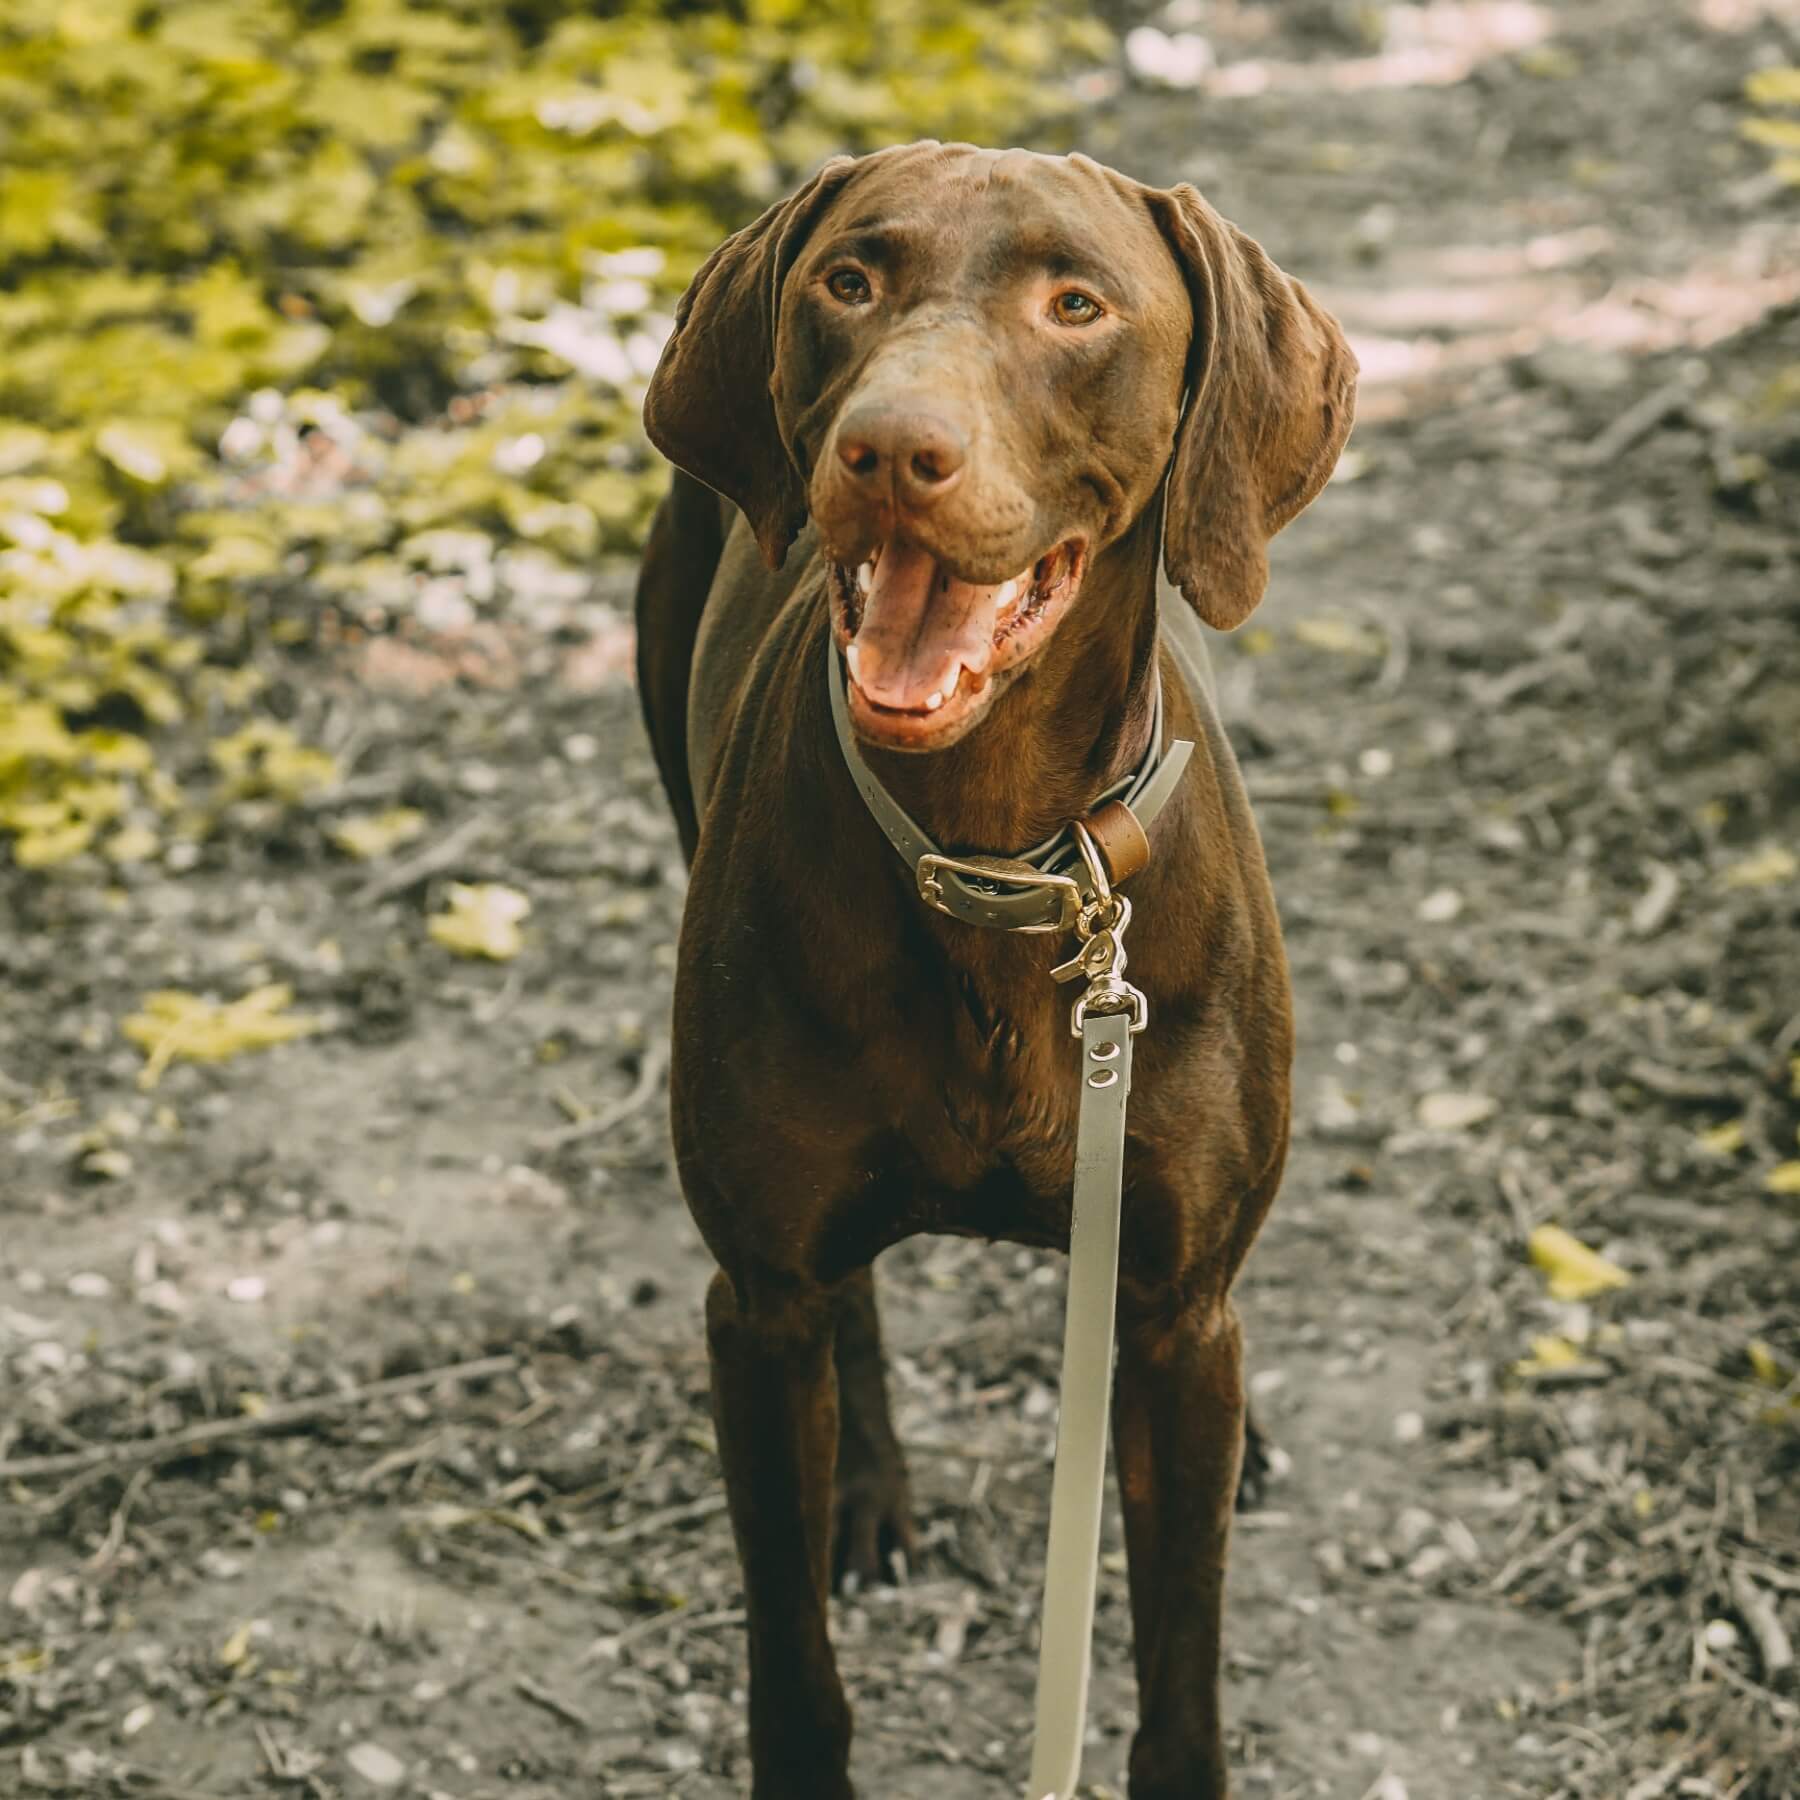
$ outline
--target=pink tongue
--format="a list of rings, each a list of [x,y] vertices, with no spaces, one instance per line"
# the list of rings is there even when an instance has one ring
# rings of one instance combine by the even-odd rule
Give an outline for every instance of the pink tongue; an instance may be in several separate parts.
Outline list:
[[[934,692],[948,700],[963,668],[979,674],[991,660],[999,586],[977,586],[959,581],[941,570],[929,552],[896,539],[883,548],[855,637],[857,685],[868,698],[891,709],[924,710]]]

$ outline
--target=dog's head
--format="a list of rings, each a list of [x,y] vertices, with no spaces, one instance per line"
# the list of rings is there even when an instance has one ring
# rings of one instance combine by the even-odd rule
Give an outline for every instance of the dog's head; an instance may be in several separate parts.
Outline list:
[[[1229,630],[1252,612],[1267,583],[1266,542],[1324,486],[1352,423],[1356,363],[1333,320],[1190,187],[1155,191],[1086,159],[925,143],[828,164],[798,192],[722,245],[689,286],[645,404],[648,435],[672,461],[738,504],[775,567],[811,511],[830,565],[834,623],[848,662],[853,719],[861,736],[896,748],[937,749],[963,735],[1068,615],[1089,565],[1165,492],[1164,554],[1169,576],[1210,625]]]

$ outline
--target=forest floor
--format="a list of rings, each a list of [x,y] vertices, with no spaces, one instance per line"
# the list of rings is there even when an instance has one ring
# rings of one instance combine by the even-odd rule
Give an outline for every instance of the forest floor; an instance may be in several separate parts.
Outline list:
[[[1284,1468],[1234,1540],[1227,1645],[1230,1742],[1244,1800],[1647,1800],[1800,1794],[1800,1697],[1779,1640],[1800,1638],[1800,1149],[1800,210],[1738,136],[1745,73],[1800,51],[1794,12],[1750,3],[1565,4],[1395,8],[1387,57],[1336,36],[1330,6],[1231,10],[1211,77],[1097,98],[1082,147],[1150,180],[1192,179],[1341,314],[1365,361],[1364,415],[1339,478],[1280,542],[1269,602],[1216,658],[1288,930],[1302,1032],[1293,1159],[1243,1288],[1255,1400]],[[143,865],[107,888],[0,870],[0,1789],[20,1796],[734,1796],[746,1790],[740,1595],[707,1412],[699,1301],[709,1268],[675,1186],[665,1124],[667,1006],[683,874],[629,688],[629,571],[609,571],[546,629],[321,637],[259,655],[293,710],[351,771],[347,790],[263,817],[183,870]],[[911,1454],[924,1549],[908,1583],[837,1603],[862,1793],[889,1800],[1016,1794],[1025,1766],[1062,1297],[1058,1259],[959,1241],[907,1245],[882,1260],[898,1425]],[[237,992],[287,982],[318,1035],[212,1066],[176,1060],[153,1087],[119,1024],[152,988]],[[1106,1536],[1088,1791],[1121,1795],[1133,1700],[1117,1515]],[[502,881],[530,896],[523,954],[502,964],[458,959],[424,932],[450,881]],[[1554,1299],[1525,1242],[1549,1222],[1607,1256],[1625,1281],[1586,1300]],[[429,834],[373,864],[333,847],[334,806],[417,806]]]

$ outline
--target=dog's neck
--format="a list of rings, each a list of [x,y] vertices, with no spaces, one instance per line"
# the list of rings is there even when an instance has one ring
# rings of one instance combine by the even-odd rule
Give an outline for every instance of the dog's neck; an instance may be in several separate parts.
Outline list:
[[[890,793],[944,849],[954,854],[1011,853],[1028,848],[1089,811],[1101,793],[1137,766],[1146,752],[1152,719],[1161,507],[1157,503],[1092,560],[1069,615],[1032,663],[965,738],[940,752],[902,753],[864,746],[864,754]]]

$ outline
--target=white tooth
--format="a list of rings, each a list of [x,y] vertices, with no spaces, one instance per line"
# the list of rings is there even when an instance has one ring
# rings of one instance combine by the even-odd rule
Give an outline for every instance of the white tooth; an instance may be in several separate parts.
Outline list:
[[[850,676],[854,679],[858,679],[859,646],[853,642],[845,648],[845,660]]]
[[[858,568],[856,578],[859,592],[865,596],[870,593],[872,585],[873,561],[866,561]]]
[[[935,691],[928,696],[926,703],[927,711],[935,712],[944,704],[944,696],[941,691]]]
[[[1012,603],[1018,588],[1018,582],[1016,578],[1007,581],[999,590],[996,599],[996,610],[1003,610]]]

